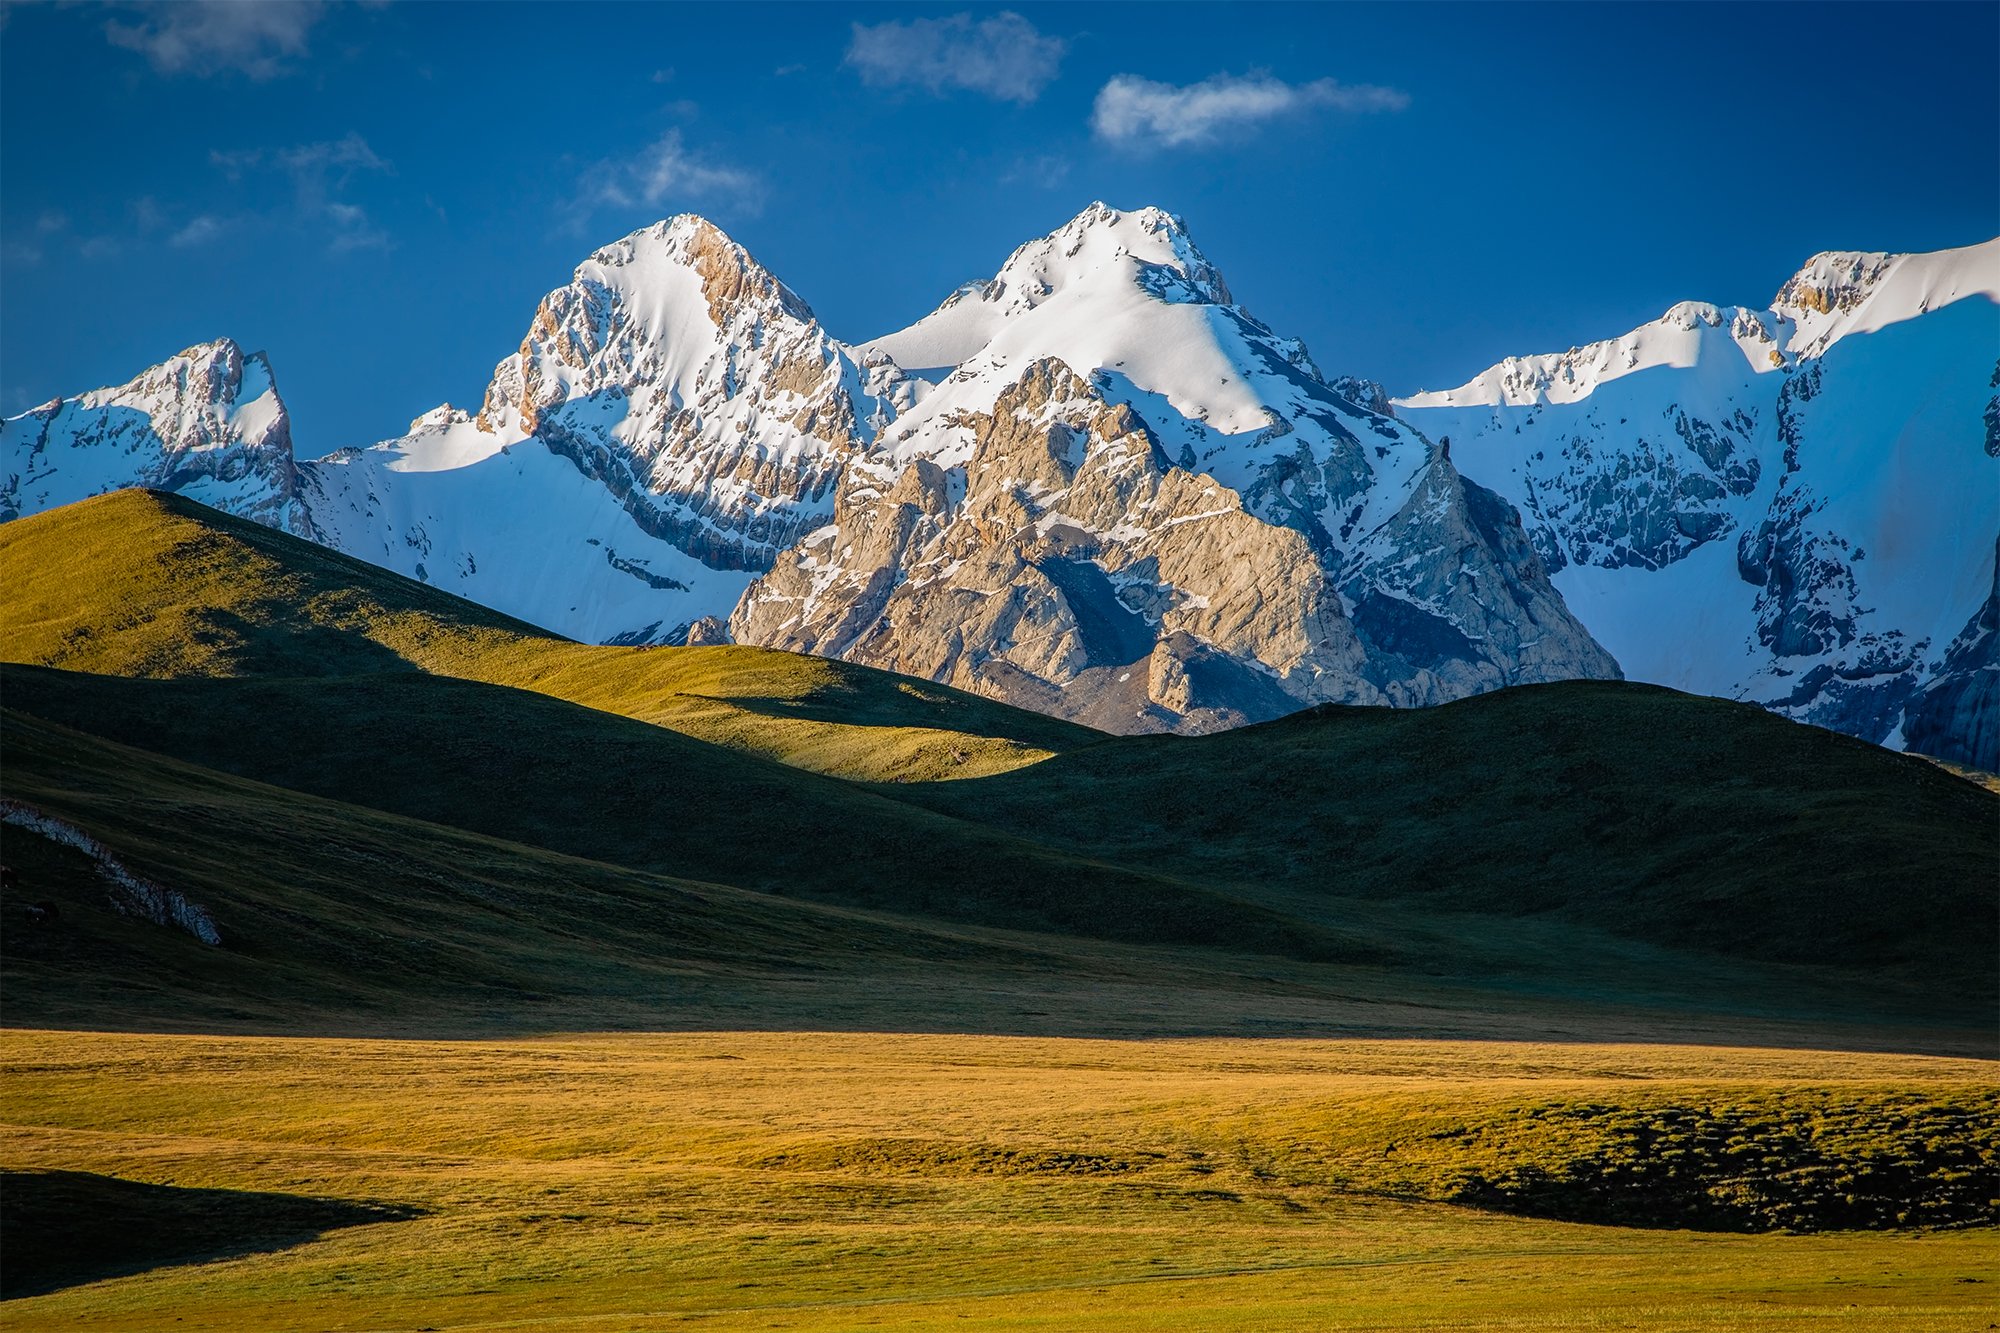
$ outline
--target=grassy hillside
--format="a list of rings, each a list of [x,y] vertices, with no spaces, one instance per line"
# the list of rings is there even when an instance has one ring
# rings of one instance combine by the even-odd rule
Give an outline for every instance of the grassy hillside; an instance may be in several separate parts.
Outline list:
[[[420,671],[530,689],[825,773],[875,780],[930,780],[1003,771],[1100,738],[1087,729],[939,686],[845,663],[737,646],[665,650],[580,645],[352,558],[166,493],[126,489],[0,526],[0,566],[9,572],[9,596],[0,604],[0,658],[99,674],[153,677],[317,677]]]
[[[1291,902],[1302,915],[1326,900],[1395,901],[1452,910],[1557,915],[1643,938],[1779,961],[1843,960],[1947,975],[1991,995],[2000,940],[1994,897],[2000,856],[2000,798],[1933,765],[1742,705],[1622,682],[1573,682],[1505,690],[1429,710],[1326,708],[1207,738],[1136,738],[1058,758],[1025,773],[910,793],[908,799],[1122,863],[1207,882],[1262,886],[1261,902]]]
[[[930,938],[1022,930],[1088,974],[1112,946],[1254,954],[1307,991],[1368,972],[1358,991],[1429,986],[1792,1021],[1822,1004],[1843,1022],[1982,1023],[1996,995],[1992,868],[2000,859],[2000,799],[1933,766],[1735,705],[1626,684],[1582,683],[1507,691],[1434,710],[1323,709],[1216,737],[1111,739],[876,671],[748,649],[599,649],[567,644],[411,582],[166,496],[126,492],[0,527],[0,555],[24,592],[0,606],[5,657],[65,667],[9,666],[7,793],[58,813],[200,892],[258,913],[322,920],[338,912],[340,823],[371,811],[407,820],[395,860],[450,879],[448,847],[466,835],[509,850],[488,881],[545,890],[544,853],[640,879],[642,897],[662,878],[745,894],[723,938],[757,939],[748,922],[792,899],[865,915]],[[301,798],[326,836],[316,849],[286,839]],[[236,793],[191,824],[190,790]],[[813,943],[789,934],[788,965],[813,966]],[[904,780],[863,784],[798,770],[802,766]],[[641,912],[625,938],[633,949],[663,920]],[[320,882],[323,897],[293,903],[287,886]],[[908,940],[887,951],[901,960],[931,956]],[[561,887],[531,917],[561,917]],[[1211,976],[1235,966],[1175,956]],[[931,763],[940,744],[967,761]]]

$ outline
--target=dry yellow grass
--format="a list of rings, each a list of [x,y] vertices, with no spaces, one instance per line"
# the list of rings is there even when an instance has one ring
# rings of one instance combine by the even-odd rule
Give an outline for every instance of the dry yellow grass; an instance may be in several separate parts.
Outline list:
[[[1821,1328],[1984,1329],[1993,1317],[1993,1232],[1738,1236],[1563,1224],[1356,1192],[1270,1170],[1314,1121],[1384,1125],[1411,1104],[1473,1112],[1527,1097],[1607,1099],[1884,1088],[1951,1095],[1992,1085],[1988,1062],[1798,1051],[1592,1045],[1205,1040],[1137,1042],[801,1033],[594,1036],[456,1043],[9,1032],[2,1037],[6,1168],[80,1170],[163,1184],[321,1195],[417,1206],[422,1217],[339,1230],[287,1250],[119,1277],[9,1303],[8,1328],[858,1329]]]

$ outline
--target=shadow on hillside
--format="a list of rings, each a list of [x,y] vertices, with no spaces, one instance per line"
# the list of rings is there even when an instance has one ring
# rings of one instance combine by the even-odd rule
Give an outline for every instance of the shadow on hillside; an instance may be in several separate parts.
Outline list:
[[[411,1207],[283,1194],[157,1185],[72,1171],[7,1171],[0,1178],[0,1300],[25,1297],[155,1268],[274,1251],[309,1242],[330,1230],[417,1217],[422,1211]]]

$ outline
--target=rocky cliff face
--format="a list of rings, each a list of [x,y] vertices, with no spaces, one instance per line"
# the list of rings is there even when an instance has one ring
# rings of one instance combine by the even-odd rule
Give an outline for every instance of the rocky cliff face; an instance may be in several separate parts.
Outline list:
[[[1996,541],[1995,582],[1983,605],[1951,643],[1938,670],[1906,708],[1903,739],[1908,749],[1994,772],[2000,772],[2000,542]]]
[[[202,502],[304,535],[314,536],[308,515],[297,501],[289,417],[262,353],[245,355],[233,341],[224,339],[187,349],[123,385],[57,399],[0,425],[0,520],[132,485],[181,491]]]
[[[1385,702],[1366,676],[1369,656],[1305,536],[1250,516],[1235,491],[1171,463],[1131,407],[1113,403],[1059,360],[1032,362],[985,412],[962,423],[973,443],[963,466],[948,471],[929,459],[853,472],[832,524],[813,534],[746,593],[729,626],[738,640],[845,658],[942,681],[1115,730],[1206,730],[1282,713],[1312,701]]]
[[[1456,463],[1518,504],[1532,541],[1570,605],[1634,678],[1756,701],[1798,718],[1878,741],[1910,740],[1905,713],[1949,672],[1945,658],[1990,585],[1992,538],[2000,528],[2000,480],[1987,439],[1995,418],[1993,349],[2000,336],[2000,242],[1928,255],[1828,254],[1814,257],[1764,311],[1685,303],[1626,337],[1551,356],[1509,359],[1457,390],[1399,399],[1397,413],[1452,444]]]

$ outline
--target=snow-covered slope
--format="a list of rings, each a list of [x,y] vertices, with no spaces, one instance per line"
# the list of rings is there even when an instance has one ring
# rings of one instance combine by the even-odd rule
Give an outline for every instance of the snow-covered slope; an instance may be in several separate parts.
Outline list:
[[[467,415],[446,406],[414,421],[408,435],[365,449],[348,449],[299,467],[299,494],[323,541],[350,554],[580,640],[598,642],[685,641],[691,626],[705,616],[726,615],[752,576],[747,570],[714,568],[641,526],[615,493],[538,438],[481,430]]]
[[[1123,729],[1208,726],[1325,700],[1431,703],[1510,683],[1617,672],[1555,596],[1505,503],[1466,484],[1432,444],[1387,414],[1334,390],[1297,340],[1280,337],[1239,305],[1177,219],[1154,208],[1124,213],[1096,203],[1055,233],[1018,248],[991,281],[964,287],[917,325],[862,345],[863,363],[907,372],[908,403],[849,469],[835,526],[814,535],[748,591],[730,624],[738,637],[913,671]],[[1128,686],[1109,708],[1106,682]]]
[[[187,349],[123,385],[58,399],[0,423],[0,521],[135,484],[180,491],[199,501],[305,535],[312,535],[302,508],[295,502],[290,422],[267,361],[261,352],[246,356],[232,340],[224,339]]]
[[[1687,303],[1622,338],[1548,356],[1510,358],[1457,389],[1396,400],[1398,414],[1450,445],[1459,467],[1512,500],[1571,607],[1633,678],[1757,701],[1796,717],[1890,744],[1904,740],[1904,708],[1932,686],[1993,583],[1993,540],[2000,530],[2000,409],[1993,394],[2000,342],[2000,240],[1926,255],[1834,253],[1814,257],[1764,311]],[[1992,670],[1970,676],[1952,706],[1963,716],[1996,706]],[[1991,743],[1971,748],[1943,742],[1952,756],[1994,767]]]

